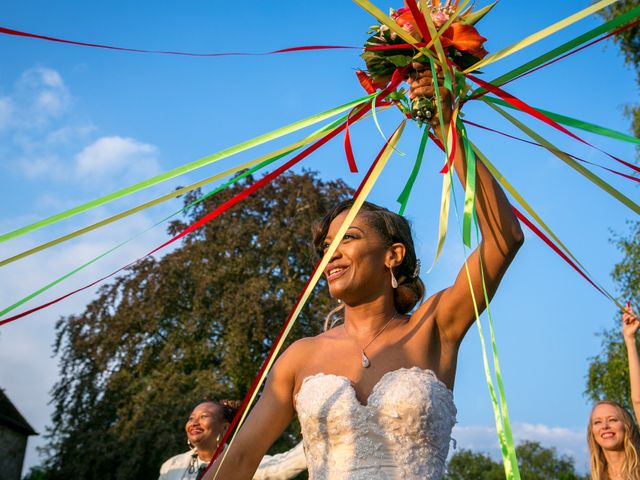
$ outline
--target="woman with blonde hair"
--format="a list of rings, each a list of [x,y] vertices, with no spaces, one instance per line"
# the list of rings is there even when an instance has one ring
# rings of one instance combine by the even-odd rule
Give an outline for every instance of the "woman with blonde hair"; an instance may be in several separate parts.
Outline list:
[[[632,404],[636,420],[632,416],[625,408],[615,401],[607,400],[600,401],[594,406],[589,421],[587,437],[590,453],[591,480],[640,480],[640,432],[636,423],[640,415],[640,359],[638,355],[636,340],[636,334],[640,326],[640,321],[628,304],[622,315],[622,324],[623,336],[628,356]]]

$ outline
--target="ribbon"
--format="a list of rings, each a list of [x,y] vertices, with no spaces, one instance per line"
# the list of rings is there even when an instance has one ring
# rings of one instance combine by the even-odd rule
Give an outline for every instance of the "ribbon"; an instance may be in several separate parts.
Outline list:
[[[198,229],[246,198],[296,164],[340,133],[346,127],[346,122],[330,132],[290,160],[255,183],[222,204],[211,212],[144,256],[102,278],[47,303],[40,305],[29,310],[0,321],[0,326],[11,322],[59,302],[73,295],[89,288],[107,279],[171,244],[188,234]],[[15,303],[0,312],[0,316],[4,315],[55,285],[75,273],[85,266],[81,266]],[[354,114],[353,122],[357,120],[365,114],[364,110]]]
[[[465,192],[463,216],[462,236],[464,245],[470,248],[471,244],[471,225],[474,214],[475,202],[476,178],[476,158],[474,152],[468,139],[467,133],[465,128],[460,120],[458,123],[460,129],[463,146],[465,151],[466,165],[466,171]]]
[[[618,162],[627,166],[633,165],[593,145],[570,131],[540,111],[532,107],[521,100],[510,94],[498,87],[490,84],[468,73],[467,77],[485,88],[495,94],[518,110],[522,111],[547,124],[576,140],[601,152]],[[633,168],[640,172],[638,167],[633,166]],[[493,105],[492,108],[497,109]]]
[[[7,233],[0,236],[0,243],[47,226],[97,207],[189,172],[270,141],[323,121],[369,100],[378,94],[374,93],[296,122],[243,142],[214,154],[204,157],[148,179],[60,213]]]
[[[531,221],[525,218],[524,221],[531,230],[541,238],[573,268],[595,288],[605,296],[617,304],[615,298],[610,294],[597,282],[591,278],[592,276],[584,266],[547,225],[531,206],[486,156],[481,152],[477,146],[472,144],[472,147],[480,160],[485,166],[496,180],[501,184],[503,188],[509,192],[527,212],[555,242],[555,244],[538,229],[534,225],[530,227]],[[518,210],[513,207],[517,216],[523,216]]]
[[[8,35],[49,41],[52,42],[119,51],[139,53],[160,54],[197,57],[245,56],[260,56],[312,50],[345,49],[358,49],[358,47],[335,45],[320,45],[300,46],[281,49],[268,52],[256,53],[237,52],[215,53],[198,53],[174,51],[150,50],[121,47],[63,39],[20,31],[4,27],[0,27],[0,33]]]
[[[465,70],[464,73],[468,73],[477,70],[498,60],[505,58],[510,55],[545,38],[550,35],[614,3],[619,0],[602,0],[590,6],[525,38],[519,41],[514,44],[486,57]]]
[[[150,230],[239,180],[256,171],[291,153],[306,144],[318,139],[325,132],[334,128],[344,121],[347,117],[342,117],[302,140],[276,151],[227,170],[223,172],[187,186],[178,189],[152,200],[65,235],[25,251],[1,261],[0,266],[1,267],[38,252],[72,239],[121,219],[189,192],[220,179],[246,169],[248,170],[186,206],[166,217],[144,231],[121,243],[113,249],[109,249],[110,253]],[[88,265],[94,262],[89,262]]]
[[[563,154],[561,150],[556,147],[548,141],[533,131],[502,109],[496,105],[488,104],[491,108],[495,110],[535,141],[541,144],[550,152],[572,168],[580,173],[593,183],[608,193],[636,213],[640,214],[640,208],[637,204],[606,182],[576,161],[569,156]]]
[[[421,167],[427,142],[429,137],[429,128],[425,126],[422,136],[415,163],[408,179],[402,191],[397,200],[400,204],[399,215],[403,215],[405,210],[414,184]]]
[[[634,19],[640,15],[640,7],[637,7],[581,35],[546,53],[524,64],[489,82],[493,85],[501,86],[554,63],[554,62],[573,54],[595,44],[636,25],[639,22],[633,22],[623,27],[613,31],[597,40],[581,47],[565,55],[561,55],[572,49],[579,46],[588,41],[603,33],[614,29]],[[482,95],[487,90],[479,88],[471,93],[468,98],[476,98]]]
[[[640,145],[640,138],[629,135],[604,127],[591,123],[535,107],[531,107],[535,110],[545,115],[558,123],[562,124],[585,131],[617,140],[619,140],[638,145]],[[513,109],[519,110],[509,103],[499,98],[484,96],[483,101]],[[623,160],[618,159],[619,162],[637,171],[640,171],[639,167]]]
[[[488,131],[531,145],[543,148],[547,148],[544,145],[512,135],[506,133],[489,127],[484,126],[468,120],[462,120],[463,123]],[[640,183],[640,178],[635,177],[609,168],[599,164],[586,160],[561,150],[559,151],[575,160],[579,161],[586,164],[592,165],[628,179]]]
[[[235,439],[239,429],[248,415],[248,410],[255,400],[262,384],[284,344],[284,342],[313,290],[320,279],[334,253],[380,175],[393,151],[403,131],[406,120],[403,120],[390,139],[386,143],[376,159],[372,164],[361,184],[354,196],[354,202],[338,231],[321,260],[316,266],[305,287],[284,324],[271,350],[260,369],[257,376],[236,415],[225,433],[211,462],[209,468],[213,466],[216,458],[222,453],[224,446],[232,431],[235,430],[233,437],[221,460],[220,465],[224,462],[225,457]],[[217,478],[217,470],[214,475],[214,479]]]
[[[474,310],[482,351],[484,372],[491,399],[496,429],[501,451],[506,476],[507,480],[521,480],[508,411],[506,395],[502,378],[490,307],[489,297],[488,297],[482,264],[482,257],[479,261],[481,272],[482,286],[489,322],[494,366],[498,388],[500,403],[498,401],[493,383],[488,359],[485,339],[480,319],[480,314],[468,266],[468,255],[465,248],[464,253],[464,266]],[[454,212],[458,215],[457,197],[453,189]],[[476,229],[476,236],[479,240],[478,226],[473,216]],[[445,177],[451,180],[452,174],[450,169]],[[440,148],[444,151],[444,145],[440,144]],[[481,250],[477,252],[481,256]]]

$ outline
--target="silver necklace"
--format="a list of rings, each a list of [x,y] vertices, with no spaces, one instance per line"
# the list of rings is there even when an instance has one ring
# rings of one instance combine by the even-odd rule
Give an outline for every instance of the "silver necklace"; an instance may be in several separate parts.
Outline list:
[[[383,333],[383,332],[393,320],[397,318],[398,314],[397,311],[386,323],[374,336],[365,346],[361,348],[361,363],[364,368],[368,368],[371,364],[370,360],[365,353],[365,351],[377,337]],[[349,337],[357,344],[356,340],[351,336],[348,331],[345,322],[344,329],[348,337]]]

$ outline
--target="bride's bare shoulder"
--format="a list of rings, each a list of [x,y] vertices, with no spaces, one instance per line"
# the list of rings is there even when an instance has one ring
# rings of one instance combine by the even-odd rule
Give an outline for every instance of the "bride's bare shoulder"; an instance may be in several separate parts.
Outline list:
[[[277,363],[293,371],[297,370],[301,366],[308,365],[314,361],[315,357],[325,350],[331,343],[340,337],[340,327],[336,327],[312,337],[304,337],[291,344],[282,354]]]

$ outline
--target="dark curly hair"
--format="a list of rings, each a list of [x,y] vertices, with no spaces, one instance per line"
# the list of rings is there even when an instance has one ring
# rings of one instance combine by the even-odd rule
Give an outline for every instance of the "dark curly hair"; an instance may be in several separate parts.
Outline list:
[[[396,310],[401,314],[408,313],[419,302],[423,299],[425,292],[424,284],[417,274],[419,269],[410,224],[404,217],[372,203],[364,202],[359,213],[364,218],[368,225],[375,229],[383,239],[386,245],[390,246],[395,243],[401,243],[405,246],[406,252],[401,264],[394,268],[394,274],[398,280],[398,288],[394,290],[394,302]],[[332,221],[343,212],[353,207],[353,199],[342,202],[329,211],[319,223],[315,226],[313,234],[313,248],[320,259],[323,255],[323,245]]]

